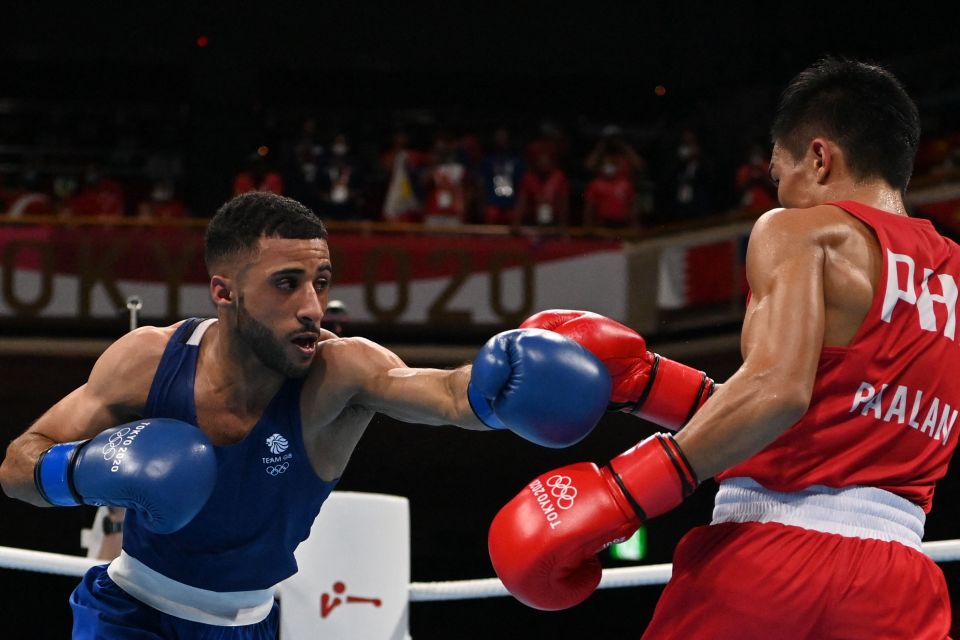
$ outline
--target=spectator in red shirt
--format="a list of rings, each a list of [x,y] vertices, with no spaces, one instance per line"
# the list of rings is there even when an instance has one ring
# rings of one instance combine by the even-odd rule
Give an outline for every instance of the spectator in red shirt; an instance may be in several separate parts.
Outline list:
[[[341,220],[360,219],[363,203],[363,172],[356,157],[351,152],[349,140],[346,134],[339,133],[334,136],[329,153],[316,181],[321,201],[320,213],[327,218]]]
[[[54,203],[52,198],[41,189],[39,173],[34,168],[27,168],[21,175],[19,187],[7,190],[0,189],[0,211],[12,217],[19,217],[27,215],[49,215],[54,213]]]
[[[68,198],[62,211],[63,215],[86,216],[124,216],[125,202],[124,190],[119,182],[104,177],[97,165],[89,165],[86,171],[83,184],[79,191]]]
[[[615,151],[608,151],[598,157],[597,174],[588,186],[585,195],[584,226],[589,227],[597,226],[622,228],[627,227],[635,228],[639,226],[636,191],[624,167],[620,161],[624,156]]]
[[[554,164],[561,165],[566,158],[569,148],[569,143],[563,131],[552,120],[546,119],[540,123],[539,136],[529,142],[526,148],[526,156],[529,163],[533,164],[539,156],[545,153],[552,155]]]
[[[137,213],[138,217],[152,219],[167,219],[184,218],[187,214],[184,204],[175,197],[175,189],[172,183],[165,181],[155,183],[151,191],[149,199],[140,203]]]
[[[410,134],[404,130],[397,130],[393,136],[391,147],[381,154],[381,163],[382,167],[388,174],[393,172],[398,155],[404,160],[407,170],[415,174],[425,163],[427,159],[425,154],[417,149],[413,148]]]
[[[597,175],[601,172],[603,163],[611,160],[616,164],[617,170],[630,180],[634,181],[638,175],[644,171],[645,162],[630,145],[623,138],[619,127],[611,125],[603,128],[600,138],[585,160],[584,166],[590,174]]]
[[[467,173],[465,165],[456,157],[455,149],[446,138],[438,138],[432,151],[433,165],[426,169],[423,175],[423,179],[426,195],[424,207],[424,223],[429,224],[461,224],[465,222],[467,194]]]
[[[271,192],[280,195],[284,195],[284,183],[280,174],[272,170],[265,156],[256,153],[248,158],[248,165],[247,169],[238,173],[233,182],[233,192],[234,196],[251,191]]]
[[[753,213],[763,213],[777,206],[777,200],[776,189],[769,177],[769,163],[763,149],[760,145],[755,144],[751,146],[748,159],[738,167],[736,174],[736,184],[739,197],[740,205],[745,211]]]
[[[525,174],[521,182],[518,201],[514,216],[514,226],[527,225],[567,227],[569,212],[569,181],[564,171],[557,166],[554,154],[547,150],[542,150],[534,159],[532,169]]]

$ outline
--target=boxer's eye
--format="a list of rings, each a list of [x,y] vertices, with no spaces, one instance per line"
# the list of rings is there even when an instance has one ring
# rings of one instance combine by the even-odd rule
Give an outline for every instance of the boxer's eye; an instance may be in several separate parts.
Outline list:
[[[290,277],[284,277],[275,281],[275,285],[279,288],[285,290],[292,290],[297,288],[298,284],[297,279]]]

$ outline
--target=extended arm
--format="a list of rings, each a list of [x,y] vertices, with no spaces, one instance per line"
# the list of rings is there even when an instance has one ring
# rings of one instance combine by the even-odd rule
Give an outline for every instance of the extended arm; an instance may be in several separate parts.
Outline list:
[[[394,354],[372,343],[361,343],[368,354],[359,359],[364,363],[356,382],[358,390],[353,402],[405,421],[429,424],[452,424],[471,429],[506,428],[538,444],[554,447],[569,446],[586,436],[601,417],[609,394],[610,379],[602,363],[580,345],[554,333],[534,329],[503,332],[490,339],[479,352],[472,365],[451,371],[407,368]]]
[[[487,428],[474,413],[469,404],[466,391],[470,378],[471,366],[466,366],[451,370],[407,367],[396,355],[381,347],[374,347],[382,361],[371,376],[362,382],[357,399],[358,403],[405,422],[433,425],[454,425],[469,429],[483,430]]]

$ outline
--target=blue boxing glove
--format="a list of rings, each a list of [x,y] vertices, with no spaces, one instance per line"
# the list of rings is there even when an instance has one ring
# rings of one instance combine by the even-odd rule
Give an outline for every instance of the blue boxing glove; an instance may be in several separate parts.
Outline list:
[[[144,515],[145,526],[156,533],[171,533],[183,527],[198,513],[212,493],[216,479],[216,460],[213,446],[199,428],[177,420],[167,419],[150,419],[130,423],[106,430],[89,440],[57,444],[42,452],[35,466],[35,483],[42,497],[55,506],[74,506],[82,504],[131,508]]]
[[[491,428],[508,428],[526,439],[543,446],[559,448],[577,443],[589,434],[606,410],[612,383],[606,368],[600,360],[580,345],[556,333],[537,329],[516,329],[497,334],[487,342],[474,359],[468,396],[472,408],[481,421]]]

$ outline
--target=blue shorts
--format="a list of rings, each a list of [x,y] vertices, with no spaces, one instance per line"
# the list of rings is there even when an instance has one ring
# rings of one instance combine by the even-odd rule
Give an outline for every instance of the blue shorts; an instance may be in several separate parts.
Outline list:
[[[241,626],[217,626],[185,620],[159,611],[130,596],[112,581],[106,572],[106,565],[98,565],[88,570],[80,584],[71,595],[70,604],[73,611],[74,624],[72,639],[80,640],[275,640],[278,634],[279,620],[279,608],[275,602],[269,616],[259,623]]]

